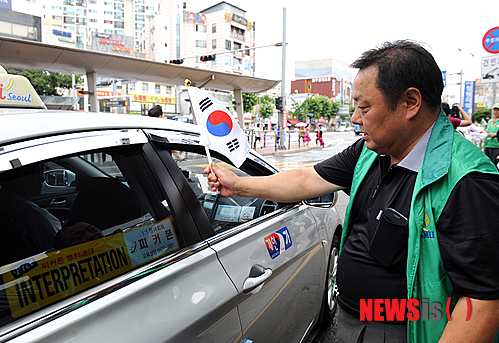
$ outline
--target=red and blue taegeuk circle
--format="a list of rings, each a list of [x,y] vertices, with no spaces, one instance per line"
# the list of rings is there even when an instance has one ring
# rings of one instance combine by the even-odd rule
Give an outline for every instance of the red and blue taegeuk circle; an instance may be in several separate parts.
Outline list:
[[[211,113],[208,117],[206,124],[207,129],[209,132],[211,134],[218,137],[222,137],[227,135],[231,132],[233,125],[231,117],[225,112],[218,110]]]

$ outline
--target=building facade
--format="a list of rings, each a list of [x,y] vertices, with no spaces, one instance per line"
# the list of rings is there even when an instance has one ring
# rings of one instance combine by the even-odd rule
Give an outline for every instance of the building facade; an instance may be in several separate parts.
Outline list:
[[[159,11],[150,17],[141,33],[139,48],[151,60],[168,63],[173,60],[183,60],[182,65],[197,68],[249,76],[253,75],[254,65],[254,50],[249,49],[255,46],[254,24],[245,18],[245,11],[228,3],[224,2],[200,11],[190,10],[186,2],[163,0],[159,5]],[[215,56],[206,61],[201,61],[200,56]]]

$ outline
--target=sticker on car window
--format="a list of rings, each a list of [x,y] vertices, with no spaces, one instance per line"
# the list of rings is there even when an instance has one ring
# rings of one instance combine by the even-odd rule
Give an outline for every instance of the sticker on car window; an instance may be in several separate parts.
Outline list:
[[[265,243],[270,256],[273,260],[277,257],[283,252],[288,249],[292,246],[292,241],[290,233],[287,227],[281,229],[264,238]]]
[[[123,234],[131,260],[132,266],[134,266],[148,261],[161,255],[177,250],[179,247],[177,239],[172,225],[171,218],[168,218],[164,220],[150,225],[145,226],[129,231],[128,231]]]
[[[3,280],[2,293],[6,295],[12,315],[15,318],[29,313],[122,274],[131,270],[136,266],[176,250],[180,247],[172,225],[171,216],[161,221],[131,230],[124,233],[119,232],[99,239],[51,252],[39,254],[12,264],[1,266],[0,270]]]

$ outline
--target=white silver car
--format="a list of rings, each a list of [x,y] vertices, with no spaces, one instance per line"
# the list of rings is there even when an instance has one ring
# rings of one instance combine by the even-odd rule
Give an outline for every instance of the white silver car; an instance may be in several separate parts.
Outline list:
[[[202,173],[208,164],[197,126],[165,119],[113,114],[53,111],[31,108],[17,109],[0,101],[0,269],[2,280],[0,292],[0,342],[302,342],[318,322],[330,323],[335,310],[335,302],[332,296],[342,222],[334,206],[336,194],[292,204],[277,203],[253,198],[224,198],[206,191],[206,180]],[[215,162],[231,167],[239,175],[267,175],[279,172],[277,167],[252,150],[239,170],[223,156],[211,150]]]

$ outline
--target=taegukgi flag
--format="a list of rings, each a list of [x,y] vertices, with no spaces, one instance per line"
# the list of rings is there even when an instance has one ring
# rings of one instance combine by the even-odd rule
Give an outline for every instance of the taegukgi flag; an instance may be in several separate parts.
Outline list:
[[[197,124],[202,128],[201,130],[207,142],[206,143],[210,149],[214,150],[228,157],[232,162],[238,168],[243,164],[250,149],[246,136],[233,117],[227,110],[218,100],[199,88],[193,87],[187,88]]]

